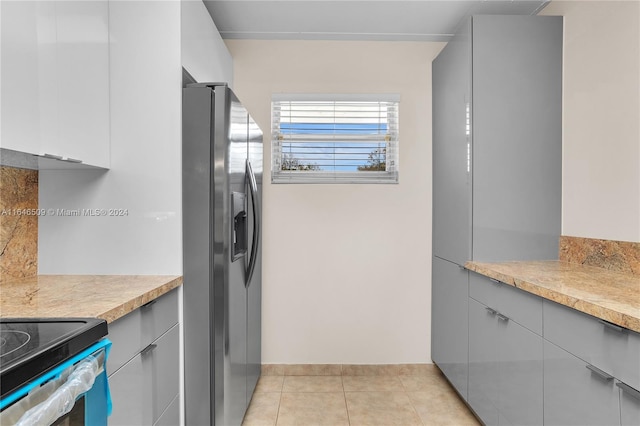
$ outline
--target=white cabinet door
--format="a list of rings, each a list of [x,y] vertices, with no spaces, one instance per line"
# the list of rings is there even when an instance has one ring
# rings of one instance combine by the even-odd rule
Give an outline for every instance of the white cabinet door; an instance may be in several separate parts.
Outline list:
[[[1,147],[30,154],[43,155],[47,154],[70,160],[81,160],[84,164],[109,168],[109,127],[109,48],[108,1],[46,1],[2,2],[1,7],[2,102],[1,107]],[[74,167],[70,162],[60,162],[54,168]]]
[[[108,19],[108,1],[58,1],[56,5],[58,108],[58,138],[53,145],[44,147],[45,151],[71,159],[77,159],[86,164],[109,168],[109,34]]]
[[[50,86],[55,80],[52,58],[55,58],[55,5],[48,2],[1,2],[1,74],[2,95],[1,100],[1,125],[0,147],[32,154],[39,153],[41,136],[52,129],[44,127],[40,116],[43,109],[51,108],[51,99],[47,97],[53,92],[57,92],[57,88]]]

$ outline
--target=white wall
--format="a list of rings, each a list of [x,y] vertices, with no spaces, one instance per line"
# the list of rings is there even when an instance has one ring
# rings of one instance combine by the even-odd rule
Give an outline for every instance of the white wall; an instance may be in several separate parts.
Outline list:
[[[182,66],[199,82],[226,82],[233,88],[233,63],[232,58],[202,0],[181,0]]]
[[[39,207],[45,209],[119,208],[128,209],[128,215],[123,217],[39,217],[39,273],[98,274],[182,274],[181,173],[181,98],[180,1],[112,1],[110,5],[110,79],[111,169],[105,172],[83,171],[40,171]]]
[[[563,205],[562,234],[573,236],[640,242],[640,1],[554,1],[541,12],[546,15],[563,15],[565,32],[564,52],[563,181]]]
[[[274,41],[226,40],[234,60],[235,91],[265,133],[265,158],[270,159],[270,102],[272,93],[400,93],[400,185],[273,185],[269,183],[270,161],[265,161],[264,210],[263,313],[263,363],[421,363],[430,361],[431,152],[431,62],[444,43],[385,42]]]

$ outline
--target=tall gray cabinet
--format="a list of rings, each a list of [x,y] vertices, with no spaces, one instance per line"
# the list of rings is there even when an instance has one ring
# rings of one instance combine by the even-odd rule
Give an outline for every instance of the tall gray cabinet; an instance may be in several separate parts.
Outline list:
[[[499,16],[481,15],[468,18],[433,63],[433,248],[432,283],[432,358],[466,401],[470,388],[482,389],[491,383],[475,383],[469,377],[469,359],[491,358],[497,353],[490,333],[483,339],[469,340],[469,324],[479,326],[490,321],[490,312],[469,304],[469,273],[463,268],[467,260],[495,261],[557,259],[561,223],[562,95],[562,17],[538,16]],[[487,407],[471,405],[478,415],[487,411]],[[522,419],[508,419],[515,423],[528,423]],[[491,366],[498,359],[486,359],[487,365]],[[489,367],[486,380],[492,380]]]

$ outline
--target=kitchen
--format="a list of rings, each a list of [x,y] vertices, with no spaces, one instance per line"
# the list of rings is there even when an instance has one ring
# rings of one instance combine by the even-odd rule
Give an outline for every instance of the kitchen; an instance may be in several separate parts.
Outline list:
[[[188,2],[112,2],[109,6],[109,41],[107,77],[108,103],[101,105],[99,117],[108,116],[110,170],[40,170],[38,177],[38,203],[32,208],[59,209],[128,209],[128,216],[90,217],[40,216],[29,268],[41,274],[182,275],[181,144],[181,65],[199,81],[228,81],[265,133],[265,174],[269,169],[270,100],[273,93],[399,93],[401,97],[400,185],[277,185],[264,181],[262,364],[423,364],[431,361],[431,207],[431,121],[423,118],[431,116],[431,63],[445,45],[445,41],[280,40],[222,39],[200,3]],[[628,242],[640,242],[640,165],[638,135],[638,2],[553,2],[539,14],[564,16],[562,235]],[[371,234],[384,223],[384,243],[375,245]],[[292,235],[314,243],[292,248]]]

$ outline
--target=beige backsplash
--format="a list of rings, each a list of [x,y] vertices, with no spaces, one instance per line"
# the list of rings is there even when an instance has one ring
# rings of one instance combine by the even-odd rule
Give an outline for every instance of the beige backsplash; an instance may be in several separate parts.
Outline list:
[[[586,238],[567,236],[560,236],[559,260],[569,262],[599,267],[614,271],[630,273],[636,275],[640,275],[640,243]]]
[[[0,282],[5,282],[12,279],[37,275],[38,269],[37,263],[38,253],[38,216],[35,214],[38,207],[38,171],[1,166],[0,171]],[[26,213],[34,213],[30,215]]]

